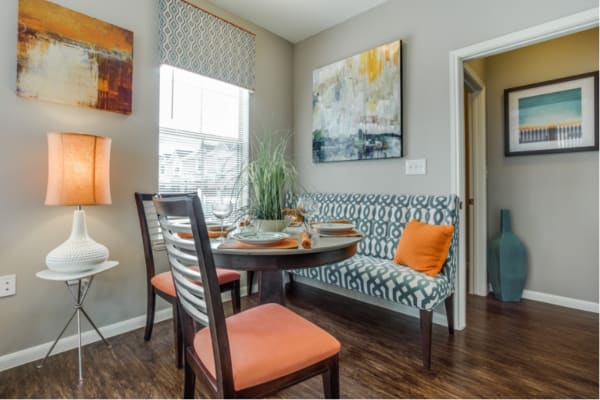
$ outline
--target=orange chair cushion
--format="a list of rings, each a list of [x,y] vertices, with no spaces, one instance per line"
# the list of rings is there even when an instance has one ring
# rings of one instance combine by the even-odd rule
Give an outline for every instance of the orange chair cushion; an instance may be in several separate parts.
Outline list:
[[[172,274],[169,270],[168,272],[164,272],[154,275],[151,279],[151,283],[153,287],[160,291],[169,295],[174,298],[176,295]]]
[[[279,304],[264,304],[234,315],[226,319],[227,330],[229,339],[234,382],[234,388],[238,391],[270,381],[300,370],[338,354],[340,349],[340,343],[330,334]],[[204,328],[195,335],[193,346],[199,358],[214,380],[216,380],[214,357],[209,328]]]
[[[453,225],[434,225],[421,222],[413,218],[405,227],[404,231],[401,236],[393,259],[395,263],[407,266],[430,276],[435,276],[440,272],[448,254],[454,230]]]
[[[166,272],[160,273],[151,278],[151,283],[154,287],[162,292],[174,297],[176,296],[174,283],[172,273],[170,271]],[[232,282],[240,279],[240,272],[232,270],[226,269],[216,268],[217,278],[220,286],[221,285]],[[198,271],[198,267],[191,267],[197,271]]]

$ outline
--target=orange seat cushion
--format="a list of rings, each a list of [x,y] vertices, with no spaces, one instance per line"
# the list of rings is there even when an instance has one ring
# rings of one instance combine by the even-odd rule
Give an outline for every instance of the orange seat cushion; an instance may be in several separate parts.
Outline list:
[[[424,273],[430,276],[435,276],[440,272],[448,255],[449,249],[454,231],[453,225],[436,225],[424,223],[414,219],[405,226],[404,231],[401,236],[394,257],[394,262],[411,268]]]
[[[151,284],[157,289],[173,297],[176,296],[174,283],[171,271],[169,271],[167,272],[160,273],[151,278]],[[240,279],[240,272],[232,270],[226,269],[216,268],[217,278],[220,285],[232,282]],[[198,272],[198,267],[190,267]]]
[[[172,274],[169,270],[168,272],[163,272],[155,275],[151,278],[151,282],[152,286],[158,290],[171,296],[172,297],[176,297],[176,294]]]
[[[230,348],[235,390],[241,390],[267,382],[300,370],[338,354],[340,349],[340,344],[332,335],[279,304],[264,304],[234,315],[226,319]],[[214,357],[209,328],[204,328],[195,335],[193,346],[199,358],[214,380],[216,380]]]

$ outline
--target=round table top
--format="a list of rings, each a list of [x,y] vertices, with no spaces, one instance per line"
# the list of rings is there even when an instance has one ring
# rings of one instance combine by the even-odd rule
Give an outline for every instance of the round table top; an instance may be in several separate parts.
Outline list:
[[[85,271],[64,273],[51,270],[47,269],[37,272],[36,275],[39,278],[47,280],[60,281],[67,281],[83,279],[100,273],[110,269],[117,266],[120,263],[117,261],[107,261],[102,263],[101,263],[91,269]]]
[[[262,255],[292,255],[312,253],[320,253],[343,248],[353,245],[361,241],[363,237],[361,236],[355,236],[353,237],[320,237],[313,241],[311,248],[305,249],[301,247],[289,249],[280,249],[265,247],[266,248],[248,249],[219,248],[220,244],[218,240],[211,241],[211,243],[213,254],[220,254],[243,255],[251,256]],[[228,239],[228,241],[234,240],[236,239]]]
[[[356,251],[356,245],[363,239],[362,235],[353,237],[320,237],[313,241],[313,246],[309,249],[300,248],[286,249],[261,248],[257,249],[225,249],[219,248],[220,241],[212,241],[212,251],[216,264],[220,267],[241,270],[263,271],[313,267],[341,261],[354,255]]]

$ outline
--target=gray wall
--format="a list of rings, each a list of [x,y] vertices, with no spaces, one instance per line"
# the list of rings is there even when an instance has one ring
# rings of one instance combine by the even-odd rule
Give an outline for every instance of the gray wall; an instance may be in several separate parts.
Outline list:
[[[528,290],[594,302],[598,303],[598,199],[598,151],[591,152],[505,157],[503,146],[504,125],[503,94],[504,89],[598,70],[598,29],[593,29],[485,59],[487,97],[486,106],[487,123],[488,209],[488,235],[493,238],[499,231],[499,208],[507,208],[511,210],[514,231],[527,246],[529,258],[529,273],[526,286]]]
[[[390,193],[441,193],[450,191],[449,52],[469,45],[598,6],[597,0],[514,0],[496,1],[462,0],[447,1],[437,0],[390,0],[385,4],[297,44],[294,48],[294,158],[304,186],[314,190],[341,192],[348,191]],[[312,112],[311,97],[313,69],[317,68],[395,39],[403,40],[404,124],[404,153],[407,158],[427,158],[427,176],[404,176],[404,160],[388,160],[313,164],[311,152]]]
[[[142,247],[133,197],[133,191],[152,191],[157,189],[158,163],[158,70],[157,24],[158,8],[156,0],[105,0],[101,1],[53,0],[60,4],[130,30],[134,31],[133,113],[129,116],[20,98],[15,95],[16,72],[17,0],[2,0],[0,4],[0,51],[3,55],[0,64],[0,187],[4,188],[0,217],[4,228],[0,232],[0,275],[17,273],[17,296],[0,298],[0,356],[53,340],[66,321],[73,301],[63,284],[39,280],[33,274],[45,268],[44,260],[47,253],[68,237],[72,218],[72,207],[44,207],[47,167],[46,131],[69,131],[90,132],[112,137],[111,182],[113,205],[86,208],[90,236],[109,247],[112,259],[121,261],[117,268],[98,276],[86,302],[88,311],[100,327],[145,314],[145,273]],[[292,45],[279,37],[220,10],[205,1],[197,1],[203,7],[256,33],[257,45],[256,93],[251,96],[251,132],[292,126]]]

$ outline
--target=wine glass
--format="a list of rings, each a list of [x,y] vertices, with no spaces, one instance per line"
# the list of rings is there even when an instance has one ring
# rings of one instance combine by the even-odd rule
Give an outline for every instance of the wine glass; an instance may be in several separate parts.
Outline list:
[[[232,202],[224,200],[213,205],[212,210],[213,215],[221,221],[220,238],[220,242],[224,242],[225,237],[224,232],[224,220],[231,215],[233,209]]]
[[[300,197],[297,203],[297,207],[300,213],[303,217],[305,225],[307,232],[310,232],[309,224],[311,217],[315,215],[319,211],[319,206],[317,202],[313,198],[309,197]]]

